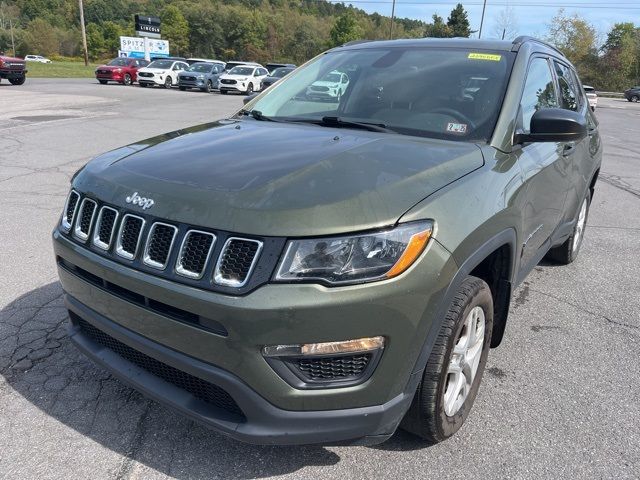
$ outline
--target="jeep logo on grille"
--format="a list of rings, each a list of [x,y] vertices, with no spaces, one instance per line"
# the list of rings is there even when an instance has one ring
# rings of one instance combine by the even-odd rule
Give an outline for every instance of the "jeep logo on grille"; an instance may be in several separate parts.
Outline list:
[[[141,197],[138,192],[134,192],[131,196],[126,197],[125,202],[131,204],[141,206],[145,210],[150,208],[154,205],[154,201],[149,198]]]

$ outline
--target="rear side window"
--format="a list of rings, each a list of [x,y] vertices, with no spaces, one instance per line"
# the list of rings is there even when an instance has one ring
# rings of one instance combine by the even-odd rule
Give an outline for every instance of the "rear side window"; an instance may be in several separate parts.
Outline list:
[[[574,76],[569,68],[562,64],[554,62],[557,77],[562,108],[574,111],[578,111],[581,103],[580,98],[579,89]]]
[[[543,58],[534,58],[530,64],[520,106],[520,128],[525,132],[530,132],[530,124],[533,114],[537,111],[543,108],[553,108],[558,106],[558,103],[552,74],[547,60]]]

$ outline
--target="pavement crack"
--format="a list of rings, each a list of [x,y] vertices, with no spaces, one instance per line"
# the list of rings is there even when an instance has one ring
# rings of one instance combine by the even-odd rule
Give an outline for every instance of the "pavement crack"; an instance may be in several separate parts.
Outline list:
[[[146,408],[139,418],[135,430],[133,438],[129,447],[115,477],[115,480],[125,480],[129,479],[139,451],[142,446],[142,442],[144,437],[144,425],[149,415],[151,406],[151,402],[147,401]]]
[[[640,191],[632,187],[630,184],[623,180],[621,176],[608,174],[603,172],[599,173],[599,179],[615,187],[633,195],[640,199]]]
[[[556,300],[560,302],[573,307],[582,312],[596,317],[601,318],[614,325],[627,328],[634,330],[640,331],[640,326],[630,324],[616,320],[610,318],[606,316],[599,313],[594,312],[578,304],[568,301],[557,296],[552,294],[535,289],[531,288],[530,291],[532,291]]]

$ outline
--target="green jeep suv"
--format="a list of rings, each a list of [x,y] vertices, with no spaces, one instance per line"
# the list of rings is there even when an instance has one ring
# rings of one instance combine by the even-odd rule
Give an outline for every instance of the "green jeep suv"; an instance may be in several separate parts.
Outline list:
[[[477,394],[490,347],[498,347],[505,330],[512,291],[545,255],[563,264],[572,262],[579,252],[602,155],[598,124],[573,67],[559,51],[533,38],[521,37],[513,42],[458,39],[427,39],[353,43],[324,52],[254,99],[231,118],[162,135],[97,156],[75,175],[61,218],[53,233],[56,261],[69,312],[71,339],[85,354],[146,395],[236,439],[259,444],[345,443],[372,444],[387,440],[399,426],[434,444],[451,436],[463,425]],[[336,71],[347,86],[337,94],[319,80]]]

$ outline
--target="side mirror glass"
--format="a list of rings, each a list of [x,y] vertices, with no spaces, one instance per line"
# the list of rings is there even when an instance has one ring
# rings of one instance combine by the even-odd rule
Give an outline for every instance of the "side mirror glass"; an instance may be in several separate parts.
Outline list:
[[[588,132],[587,121],[585,117],[577,112],[569,110],[556,108],[544,108],[535,112],[531,119],[530,126],[530,133],[526,134],[522,133],[516,135],[514,140],[516,144],[531,142],[573,142],[581,140],[587,136]]]

